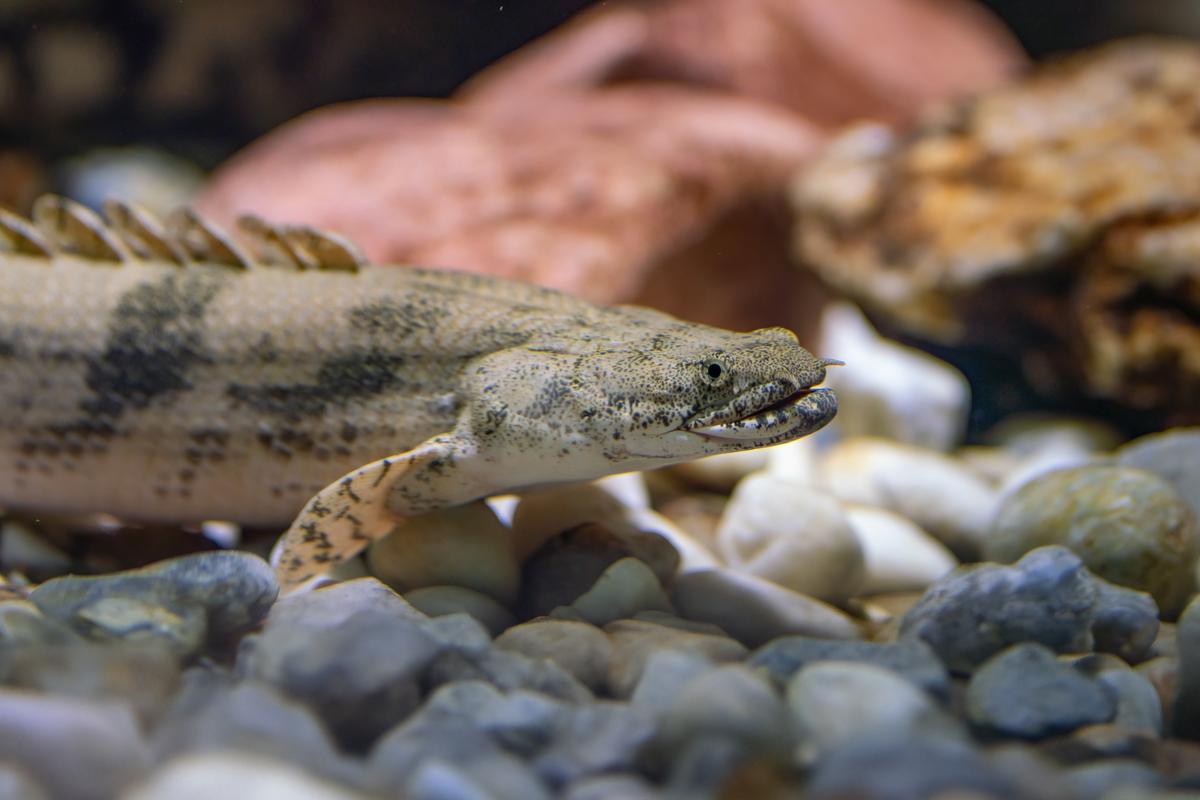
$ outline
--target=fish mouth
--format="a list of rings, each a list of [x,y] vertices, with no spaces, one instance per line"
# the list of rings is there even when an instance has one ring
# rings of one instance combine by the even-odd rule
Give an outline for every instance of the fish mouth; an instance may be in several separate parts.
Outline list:
[[[695,415],[682,425],[680,429],[717,442],[745,446],[762,446],[789,441],[817,431],[831,421],[837,413],[837,397],[831,389],[816,387],[797,388],[780,382],[773,382],[755,387],[740,395],[727,405]]]

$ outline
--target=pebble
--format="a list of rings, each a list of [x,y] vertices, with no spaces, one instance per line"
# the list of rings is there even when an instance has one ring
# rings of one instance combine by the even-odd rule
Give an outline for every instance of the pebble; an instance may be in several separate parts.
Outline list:
[[[1134,669],[1137,673],[1145,678],[1155,690],[1158,696],[1164,722],[1164,726],[1170,733],[1173,729],[1170,723],[1173,706],[1177,697],[1177,688],[1179,684],[1180,663],[1178,657],[1157,657],[1139,664]]]
[[[158,761],[196,753],[221,751],[251,754],[304,766],[309,772],[335,781],[353,783],[359,779],[358,769],[338,752],[324,725],[307,706],[285,696],[269,685],[256,681],[233,682],[229,676],[195,667],[186,674],[183,687],[154,731],[151,745]]]
[[[1116,462],[1123,466],[1144,469],[1154,473],[1173,486],[1179,496],[1189,503],[1196,517],[1200,519],[1200,427],[1173,429],[1140,437],[1119,448],[1115,454]]]
[[[606,528],[619,538],[626,535],[637,536],[643,529],[631,518],[631,511],[636,508],[645,508],[649,503],[630,498],[628,492],[617,490],[603,480],[587,483],[573,483],[524,492],[519,500],[512,516],[512,536],[519,559],[523,561],[554,538],[566,531],[587,524],[594,524]]]
[[[532,762],[533,770],[549,785],[558,788],[592,775],[633,770],[638,764],[639,757],[656,732],[654,717],[643,709],[612,701],[601,701],[571,707],[559,718],[549,745],[540,751]]]
[[[204,552],[159,562],[143,568],[91,577],[67,576],[53,579],[35,588],[30,597],[45,615],[63,621],[89,637],[101,639],[116,638],[163,642],[184,656],[195,653],[208,641],[227,640],[255,625],[266,615],[279,591],[271,568],[263,559],[245,552]]]
[[[45,616],[32,601],[22,600],[0,600],[0,643],[12,645],[32,645],[36,644],[53,645],[65,645],[84,641],[82,637],[64,622]]]
[[[490,699],[470,712],[469,719],[477,728],[489,734],[494,740],[508,751],[527,758],[537,753],[552,741],[563,719],[569,712],[570,706],[558,700],[539,693],[522,690],[514,690]]]
[[[1097,682],[1107,687],[1116,699],[1117,709],[1112,723],[1131,732],[1158,737],[1164,734],[1164,725],[1162,709],[1157,692],[1149,680],[1142,675],[1129,669],[1123,670],[1106,670],[1095,676]]]
[[[812,775],[805,787],[807,798],[870,798],[874,800],[927,800],[931,798],[1017,798],[1013,779],[1007,773],[990,766],[969,744],[941,739],[901,738],[884,735],[860,739],[836,750],[814,767]]]
[[[91,701],[72,697],[58,697],[17,690],[0,689],[0,763],[19,763],[52,797],[76,800],[109,800],[146,771],[151,763],[150,753],[141,736],[134,712],[124,703]]]
[[[1178,685],[1172,711],[1174,734],[1189,738],[1200,738],[1200,596],[1196,596],[1188,605],[1180,617],[1176,627],[1177,646],[1179,651],[1178,666],[1176,674]]]
[[[829,369],[826,383],[837,392],[840,402],[836,426],[844,436],[878,436],[935,450],[948,451],[964,436],[970,403],[970,387],[963,374],[950,365],[918,349],[905,346],[879,336],[858,308],[842,301],[826,307],[821,322],[821,352],[837,353],[850,367]]]
[[[1160,628],[1157,605],[1148,594],[1114,585],[1096,578],[1093,582],[1096,592],[1095,610],[1092,625],[1095,646],[1098,651],[1117,655],[1130,664],[1136,664],[1147,657],[1156,643]]]
[[[297,766],[270,759],[238,752],[212,752],[184,756],[167,763],[122,796],[122,800],[210,800],[215,797],[236,797],[240,800],[277,800],[282,797],[291,800],[367,800],[368,796],[317,778]]]
[[[848,505],[845,509],[846,518],[862,549],[864,564],[864,580],[858,592],[864,595],[923,590],[958,566],[958,561],[949,549],[908,519],[886,509],[864,506]]]
[[[977,670],[968,683],[965,696],[966,717],[974,726],[997,735],[1036,739],[1071,731],[1082,726],[1110,721],[1117,712],[1116,698],[1111,690],[1068,665],[1060,663],[1050,649],[1036,643],[1026,643],[1013,646],[990,659]]]
[[[940,452],[873,437],[856,437],[838,442],[824,454],[816,471],[822,486],[843,502],[885,508],[909,519],[947,546],[961,559],[970,560],[980,555],[997,500],[996,491],[961,462]]]
[[[939,707],[928,694],[892,670],[869,663],[845,661],[821,661],[801,667],[787,683],[786,700],[795,728],[801,738],[801,761],[811,764],[854,740],[883,733],[902,738],[969,740],[964,726]]]
[[[672,575],[676,575],[699,569],[703,569],[719,565],[719,560],[707,544],[703,542],[683,527],[657,511],[637,508],[629,510],[629,518],[639,529],[647,534],[653,534],[667,541],[674,550],[676,558],[672,557]],[[663,570],[656,567],[656,573],[665,584],[670,582],[672,576],[662,578]]]
[[[605,684],[614,653],[613,646],[604,632],[590,623],[544,618],[510,627],[494,640],[497,648],[513,651],[534,659],[544,658],[553,661],[593,691],[599,691]]]
[[[463,720],[433,721],[417,717],[391,731],[378,741],[368,757],[367,767],[373,785],[386,796],[444,798],[481,798],[485,800],[548,800],[550,795],[536,775],[518,758],[505,752],[489,735]],[[431,775],[431,765],[441,765]]]
[[[239,673],[266,681],[315,710],[345,748],[356,751],[366,748],[375,738],[410,713],[419,701],[419,679],[422,672],[441,652],[443,645],[423,630],[419,624],[379,609],[361,609],[335,626],[314,624],[293,615],[270,618],[262,632],[243,641],[238,657]]]
[[[603,625],[619,619],[629,618],[641,611],[673,611],[671,602],[652,570],[643,561],[628,556],[613,563],[598,577],[592,587],[575,599],[571,604],[583,619],[595,625]]]
[[[647,709],[655,713],[664,713],[672,706],[678,693],[691,679],[712,669],[715,663],[709,658],[697,652],[665,649],[653,652],[647,659],[630,700],[633,705]]]
[[[1000,493],[1006,494],[1042,474],[1060,469],[1082,466],[1104,460],[1105,454],[1119,442],[1119,437],[1111,427],[1093,420],[1037,414],[1011,416],[991,431],[989,438],[1015,457],[1015,463],[999,478]]]
[[[466,680],[486,681],[504,690],[527,689],[569,702],[586,702],[593,699],[593,693],[570,673],[553,661],[543,658],[530,658],[521,654],[499,648],[489,647],[483,650],[471,652],[451,650],[442,654],[425,672],[423,683],[428,686],[438,686],[448,683]]]
[[[823,492],[799,481],[764,472],[748,476],[739,483],[726,507],[717,532],[717,545],[727,564],[741,572],[763,578],[793,591],[831,602],[839,602],[856,594],[863,583],[863,552],[840,504]]]
[[[522,567],[522,589],[518,605],[523,617],[544,616],[557,607],[574,603],[580,596],[595,588],[604,572],[621,559],[633,559],[645,565],[647,570],[623,568],[617,572],[619,577],[644,582],[644,573],[648,571],[650,580],[642,589],[653,592],[651,584],[659,585],[670,580],[679,565],[679,556],[670,543],[656,534],[636,530],[622,535],[603,524],[585,523],[555,536],[527,558]]]
[[[768,455],[766,471],[784,478],[795,480],[811,485],[818,485],[816,473],[821,445],[817,436],[810,436],[768,448],[763,451]]]
[[[835,639],[858,639],[863,635],[854,620],[839,610],[821,601],[790,590],[764,579],[733,569],[716,568],[691,572],[677,577],[672,592],[672,600],[681,615],[689,619],[714,624],[748,647],[755,647],[780,636],[798,634]]]
[[[927,644],[915,638],[892,643],[856,641],[832,641],[800,636],[787,636],[771,641],[751,654],[745,663],[749,666],[766,669],[780,684],[786,684],[798,670],[827,661],[859,663],[889,670],[936,698],[946,700],[950,694],[950,678],[946,668]]]
[[[505,756],[498,756],[470,766],[452,765],[433,759],[423,762],[406,783],[403,797],[413,800],[526,800],[549,800],[550,794],[518,760]]]
[[[1200,529],[1193,514],[1170,485],[1148,471],[1119,466],[1095,465],[1055,471],[1040,476],[1006,497],[997,510],[984,551],[990,560],[1009,562],[1038,546],[1061,544],[1077,553],[1092,572],[1111,582],[1150,593],[1166,617],[1175,618],[1195,589],[1195,562],[1200,549]]]
[[[426,621],[428,616],[415,608],[403,597],[374,577],[363,577],[323,587],[314,591],[293,593],[279,600],[270,610],[269,624],[287,623],[315,627],[336,627],[361,610],[376,610],[398,618],[418,622]]]
[[[961,568],[930,587],[921,600],[906,613],[901,623],[900,636],[924,640],[952,671],[967,673],[1007,646],[1025,641],[1038,642],[1060,653],[1091,651],[1093,643],[1091,631],[1096,595],[1094,581],[1075,554],[1061,547],[1048,547],[1032,551],[1013,566],[988,564]]]
[[[1149,765],[1132,759],[1111,759],[1103,761],[1081,765],[1064,770],[1063,774],[1076,796],[1082,798],[1109,798],[1114,790],[1132,790],[1135,797],[1145,797],[1137,792],[1157,788],[1164,784],[1164,778]]]
[[[608,624],[604,629],[615,647],[615,655],[609,674],[608,685],[611,695],[620,698],[627,698],[632,694],[651,655],[658,650],[679,650],[700,655],[717,663],[743,660],[748,652],[744,646],[727,636],[689,631],[654,623],[636,620],[622,620]]]
[[[8,763],[0,765],[0,800],[50,800],[50,796],[29,771],[17,764]]]
[[[650,783],[639,775],[631,773],[610,773],[601,775],[586,777],[574,782],[566,788],[562,795],[562,800],[656,800],[659,796]]]
[[[367,565],[373,575],[400,592],[431,586],[448,585],[465,587],[490,596],[503,605],[511,604],[516,599],[520,578],[520,567],[510,530],[503,525],[485,502],[477,502],[440,510],[412,518],[372,545],[367,552]]]
[[[63,644],[26,644],[14,647],[0,646],[0,683],[10,687],[40,691],[52,695],[63,695],[99,701],[116,700],[126,703],[134,712],[141,724],[148,727],[161,716],[178,687],[180,679],[179,658],[162,645],[119,643],[99,644],[79,641]]]
[[[414,608],[431,617],[441,617],[458,613],[465,613],[482,623],[493,636],[498,635],[508,628],[516,624],[516,619],[510,611],[488,595],[460,586],[431,586],[407,592],[404,597]]]
[[[752,670],[742,665],[734,664],[716,666],[690,680],[680,688],[669,708],[659,718],[659,729],[655,745],[664,754],[678,754],[691,741],[709,736],[725,737],[734,740],[750,752],[772,758],[785,759],[793,740],[790,720],[781,699],[768,682]]]
[[[0,572],[20,572],[35,581],[41,581],[67,572],[71,566],[71,559],[67,554],[24,524],[14,520],[0,521]]]

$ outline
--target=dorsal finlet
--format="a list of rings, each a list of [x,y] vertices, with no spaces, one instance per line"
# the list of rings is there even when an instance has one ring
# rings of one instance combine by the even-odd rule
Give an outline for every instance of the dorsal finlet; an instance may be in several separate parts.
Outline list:
[[[140,206],[110,199],[103,203],[104,214],[112,228],[131,251],[140,258],[158,260],[181,265],[187,263],[187,255],[183,248],[170,238],[161,222],[148,211]]]
[[[283,230],[284,236],[293,250],[300,250],[308,254],[318,269],[350,271],[357,272],[361,266],[368,262],[357,246],[349,239],[339,234],[304,225],[286,226]]]
[[[121,239],[107,227],[99,215],[81,204],[60,196],[47,194],[38,198],[33,205],[33,220],[36,227],[63,252],[91,260],[118,263],[132,259],[131,252]]]
[[[13,253],[49,259],[54,255],[54,247],[31,222],[11,212],[0,209],[0,249]]]
[[[310,269],[318,266],[314,258],[303,250],[294,246],[286,237],[284,228],[272,224],[253,214],[245,214],[238,217],[237,224],[244,241],[248,241],[261,263],[298,269]]]
[[[168,222],[168,228],[175,243],[182,248],[190,260],[214,263],[238,269],[249,269],[253,262],[239,246],[227,234],[198,215],[189,208],[182,208],[172,214]]]

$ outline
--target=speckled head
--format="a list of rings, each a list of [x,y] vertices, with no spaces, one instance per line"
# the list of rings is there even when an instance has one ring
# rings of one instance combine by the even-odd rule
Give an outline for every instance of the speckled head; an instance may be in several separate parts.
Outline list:
[[[528,442],[544,453],[555,452],[565,480],[587,477],[590,462],[603,464],[605,475],[618,466],[633,470],[665,465],[719,453],[750,449],[791,441],[820,429],[836,415],[837,402],[832,390],[818,388],[827,366],[841,362],[817,358],[800,346],[794,333],[778,327],[738,333],[663,318],[630,330],[626,325],[598,326],[580,338],[533,344],[505,358],[517,359],[488,370],[487,384],[478,396],[506,397],[509,401],[502,410],[484,404],[476,415],[478,439],[486,441],[490,433],[504,437],[509,448]],[[545,446],[549,439],[557,442],[554,450]]]

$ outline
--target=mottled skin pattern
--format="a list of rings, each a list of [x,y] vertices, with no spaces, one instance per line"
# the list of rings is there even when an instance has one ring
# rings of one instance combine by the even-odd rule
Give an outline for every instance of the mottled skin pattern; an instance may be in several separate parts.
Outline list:
[[[783,328],[740,334],[685,322],[644,308],[599,307],[554,291],[470,274],[403,267],[362,267],[356,272],[131,260],[120,263],[4,253],[0,255],[0,506],[44,512],[107,511],[128,519],[187,523],[216,518],[280,527],[300,513],[274,556],[285,584],[301,582],[387,532],[407,516],[521,488],[652,467],[795,439],[824,425],[837,410],[832,392],[808,389],[823,380],[826,362],[811,355]]]

